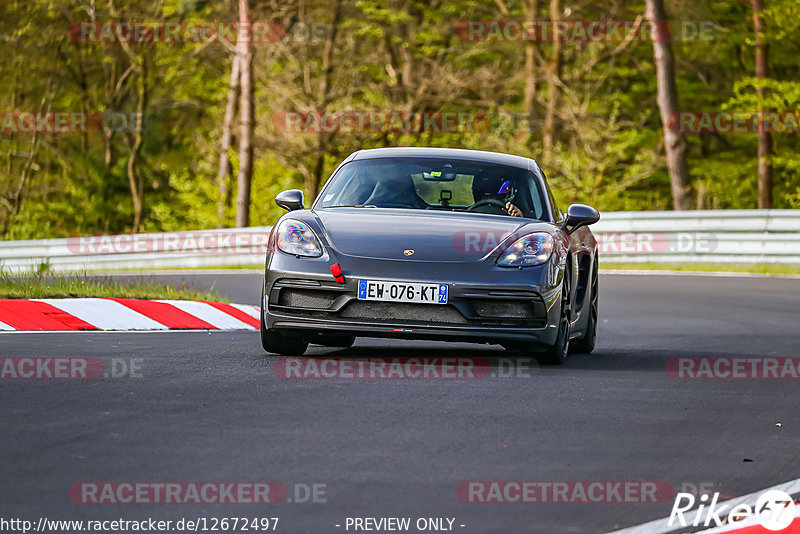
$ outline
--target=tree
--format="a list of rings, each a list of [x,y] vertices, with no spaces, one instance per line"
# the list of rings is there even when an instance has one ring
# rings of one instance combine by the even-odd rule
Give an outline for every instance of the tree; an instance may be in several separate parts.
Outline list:
[[[681,132],[676,130],[673,124],[673,119],[680,110],[678,94],[675,79],[675,62],[667,27],[668,21],[663,0],[646,0],[646,9],[645,16],[655,29],[653,35],[653,50],[657,75],[657,102],[662,121],[667,165],[670,178],[674,210],[683,210],[691,208],[689,171],[686,159],[686,142]]]
[[[218,214],[217,228],[224,228],[226,206],[229,194],[228,183],[230,171],[229,153],[231,145],[233,123],[238,105],[240,80],[239,56],[236,52],[232,55],[229,88],[220,144],[220,154],[217,179],[219,194],[217,214]]]
[[[558,90],[557,85],[560,74],[561,66],[561,39],[559,33],[555,30],[558,26],[561,12],[560,5],[560,0],[550,0],[550,11],[552,42],[551,57],[547,67],[547,104],[544,125],[544,158],[546,163],[549,163],[552,157],[555,122],[556,108],[558,104]]]
[[[758,209],[772,209],[772,166],[769,158],[772,154],[772,134],[766,127],[763,119],[764,101],[766,91],[765,82],[769,75],[769,45],[766,39],[766,31],[761,14],[762,10],[762,0],[751,0],[753,14],[756,52],[755,65],[756,77],[758,81],[757,87],[759,120],[758,125]]]
[[[526,118],[526,125],[528,132],[532,132],[534,127],[535,113],[534,106],[536,94],[536,67],[535,63],[536,47],[535,40],[531,39],[526,43],[525,50],[525,64],[524,68],[525,78],[524,86],[523,107]],[[535,21],[538,13],[538,0],[526,0],[524,6],[524,16],[526,21],[531,22]]]
[[[102,233],[172,231],[234,224],[234,212],[250,214],[248,224],[273,224],[282,211],[269,200],[282,189],[303,187],[309,201],[345,155],[357,149],[400,145],[475,148],[544,158],[546,127],[551,157],[542,165],[560,203],[587,202],[602,210],[658,210],[681,206],[680,192],[699,209],[753,208],[758,204],[759,165],[773,172],[771,200],[774,208],[800,208],[800,136],[771,127],[772,152],[756,159],[758,135],[717,132],[684,134],[683,153],[691,174],[680,188],[673,185],[673,132],[664,132],[664,117],[680,108],[716,113],[765,111],[783,117],[800,108],[800,1],[762,0],[755,43],[752,2],[679,2],[682,21],[713,21],[711,35],[676,35],[671,44],[674,105],[661,108],[665,88],[654,65],[655,46],[645,32],[643,6],[616,0],[593,1],[507,0],[395,0],[248,2],[248,21],[271,20],[286,29],[286,36],[262,43],[257,34],[250,45],[252,110],[251,153],[241,145],[241,70],[236,74],[231,58],[239,53],[238,33],[200,34],[172,40],[120,42],[112,38],[75,38],[72,29],[85,22],[99,30],[107,20],[177,22],[182,29],[196,22],[238,20],[238,2],[114,0],[119,13],[112,13],[111,0],[80,0],[54,8],[52,0],[5,0],[0,7],[0,133],[0,225],[5,239],[28,239]],[[354,131],[337,122],[336,113],[341,111],[462,112],[478,120],[473,131],[409,131],[371,126]],[[35,113],[46,110],[103,114],[105,128],[81,132],[14,131],[13,110]],[[579,22],[632,21],[624,30],[595,39],[572,35]],[[491,28],[489,21],[537,20],[538,36],[531,40]],[[311,121],[283,129],[279,118],[287,110],[329,115],[333,129]],[[253,200],[247,210],[238,204],[238,173],[250,167]],[[116,124],[108,114],[130,116],[145,112],[144,131]],[[460,32],[466,21],[483,21],[487,36],[473,39]],[[565,19],[563,39],[554,44],[551,19]],[[661,50],[665,37],[658,37],[655,48]]]
[[[240,71],[241,103],[241,123],[239,145],[239,168],[237,180],[236,227],[245,227],[249,225],[250,217],[250,201],[251,191],[253,148],[252,142],[255,118],[254,111],[253,63],[251,42],[254,38],[250,21],[248,0],[239,0],[239,23],[237,39],[237,52]]]
[[[144,207],[144,177],[138,166],[142,145],[144,140],[142,124],[134,127],[128,138],[130,148],[126,169],[133,206],[134,215],[132,226],[132,233],[139,233]],[[148,65],[146,51],[137,54],[131,45],[124,39],[119,39],[119,44],[130,60],[130,66],[136,74],[136,117],[142,120],[145,114],[149,97],[148,72]],[[109,0],[109,9],[113,17],[119,19],[120,17],[113,0]]]

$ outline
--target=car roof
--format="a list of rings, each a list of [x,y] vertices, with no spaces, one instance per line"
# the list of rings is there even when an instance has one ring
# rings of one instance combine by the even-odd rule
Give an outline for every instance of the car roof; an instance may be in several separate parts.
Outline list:
[[[440,157],[478,161],[482,161],[507,165],[525,169],[535,169],[539,166],[530,158],[497,152],[463,149],[427,147],[391,147],[387,148],[366,149],[354,152],[348,160],[352,161],[364,159],[399,157]]]

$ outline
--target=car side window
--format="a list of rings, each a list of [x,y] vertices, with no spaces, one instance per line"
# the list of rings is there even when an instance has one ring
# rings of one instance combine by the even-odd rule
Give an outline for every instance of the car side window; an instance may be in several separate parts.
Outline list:
[[[529,196],[531,203],[531,210],[533,217],[538,220],[544,220],[544,216],[545,210],[543,204],[543,200],[542,196],[539,192],[539,189],[536,177],[533,173],[528,172],[528,186]]]

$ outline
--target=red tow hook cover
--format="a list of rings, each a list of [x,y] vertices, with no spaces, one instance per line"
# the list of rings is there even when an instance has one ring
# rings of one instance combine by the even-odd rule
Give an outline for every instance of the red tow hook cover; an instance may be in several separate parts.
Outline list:
[[[345,279],[343,275],[341,267],[339,263],[336,263],[330,266],[330,270],[336,282],[341,284],[345,284]]]

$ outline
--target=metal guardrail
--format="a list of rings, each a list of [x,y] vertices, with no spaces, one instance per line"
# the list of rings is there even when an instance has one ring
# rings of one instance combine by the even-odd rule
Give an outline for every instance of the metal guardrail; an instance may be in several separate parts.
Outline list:
[[[800,210],[729,210],[723,211],[649,212],[603,212],[601,219],[592,229],[599,243],[602,260],[608,261],[643,262],[800,263]],[[46,263],[51,271],[66,272],[224,267],[263,264],[267,238],[270,227],[249,228],[127,235],[97,236],[25,241],[0,241],[0,270],[9,272],[32,271]]]
[[[800,264],[800,210],[705,210],[701,211],[667,212],[615,212],[602,214],[601,219],[592,229],[600,245],[601,258],[607,261],[642,262],[771,263]]]
[[[17,241],[0,241],[0,271],[11,272],[25,272],[36,271],[44,263],[51,272],[88,272],[122,270],[151,270],[180,268],[185,269],[219,267],[250,266],[264,263],[267,239],[271,227],[250,227],[245,228],[204,230],[180,232],[91,236],[60,239]]]

